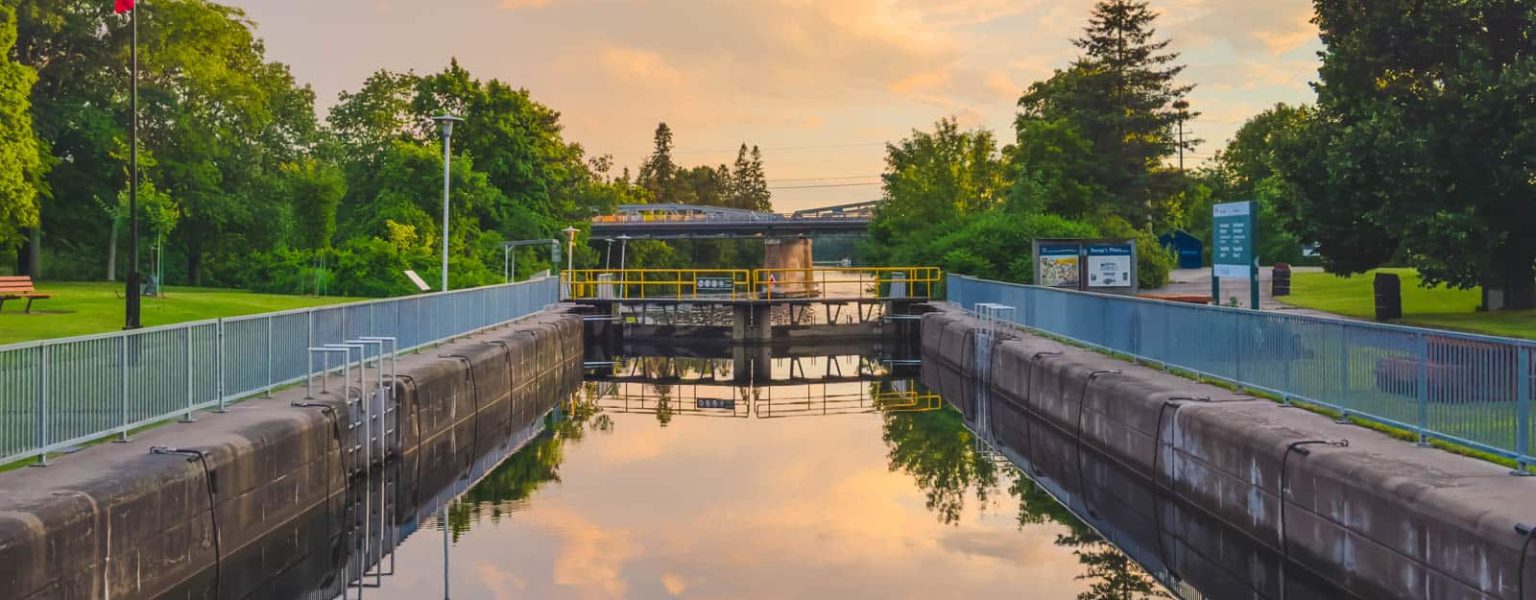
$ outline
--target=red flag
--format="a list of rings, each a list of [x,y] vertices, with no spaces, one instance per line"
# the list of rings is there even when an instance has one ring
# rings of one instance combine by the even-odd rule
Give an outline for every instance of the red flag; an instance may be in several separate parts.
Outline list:
[[[134,9],[135,0],[115,0],[115,13],[120,14],[130,11]]]

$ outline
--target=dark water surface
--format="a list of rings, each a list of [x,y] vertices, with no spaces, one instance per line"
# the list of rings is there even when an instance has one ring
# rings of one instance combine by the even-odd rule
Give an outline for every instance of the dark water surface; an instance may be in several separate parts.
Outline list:
[[[410,599],[443,598],[445,567],[452,598],[851,598],[1004,597],[1059,598],[1160,596],[1157,585],[1120,552],[1102,541],[1003,459],[979,448],[959,413],[908,376],[883,377],[890,369],[872,358],[847,357],[773,360],[774,385],[732,386],[729,361],[654,359],[627,362],[592,379],[551,426],[452,504],[448,511],[450,537],[445,555],[441,516],[429,519],[396,551],[396,571],[365,597]]]

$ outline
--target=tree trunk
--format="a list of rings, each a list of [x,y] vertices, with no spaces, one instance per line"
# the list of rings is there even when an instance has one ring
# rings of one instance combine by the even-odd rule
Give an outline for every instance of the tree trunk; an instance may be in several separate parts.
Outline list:
[[[1536,266],[1531,258],[1515,258],[1508,262],[1500,261],[1495,271],[1484,284],[1484,308],[1492,310],[1519,310],[1536,308]]]
[[[119,231],[115,221],[110,229],[105,280],[109,282],[115,281],[118,239]]]
[[[186,251],[187,275],[188,285],[197,286],[201,286],[201,254],[200,250],[189,244]]]
[[[25,258],[22,265],[26,275],[31,277],[35,280],[42,279],[41,262],[41,232],[40,228],[35,228],[31,230]]]

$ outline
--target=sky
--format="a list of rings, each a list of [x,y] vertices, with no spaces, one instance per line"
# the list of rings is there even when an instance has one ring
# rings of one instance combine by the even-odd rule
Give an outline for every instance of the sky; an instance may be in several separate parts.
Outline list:
[[[267,45],[269,58],[289,64],[299,81],[314,86],[322,111],[376,70],[438,72],[455,57],[477,77],[499,79],[530,91],[534,99],[561,112],[567,140],[581,143],[591,155],[611,154],[619,166],[636,167],[648,154],[656,123],[666,121],[674,131],[676,160],[685,165],[730,163],[740,143],[760,146],[778,211],[878,199],[885,144],[953,116],[964,126],[991,128],[1003,143],[1011,142],[1016,100],[1027,86],[1064,67],[1080,53],[1071,43],[1088,20],[1091,0],[226,0],[246,10]],[[1309,0],[1152,0],[1160,31],[1188,66],[1183,82],[1197,86],[1188,100],[1203,115],[1188,127],[1206,142],[1186,159],[1192,165],[1209,158],[1247,118],[1276,103],[1312,102],[1320,47]]]

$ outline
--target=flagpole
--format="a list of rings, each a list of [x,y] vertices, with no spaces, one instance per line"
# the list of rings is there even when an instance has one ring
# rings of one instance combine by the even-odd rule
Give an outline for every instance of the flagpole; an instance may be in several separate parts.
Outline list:
[[[131,132],[129,210],[129,245],[130,267],[127,276],[126,313],[125,329],[137,329],[141,327],[141,286],[139,268],[139,228],[137,206],[137,200],[140,179],[138,154],[139,146],[138,91],[138,39],[137,16],[138,8],[135,4],[129,11],[131,27],[131,91],[130,110]]]

